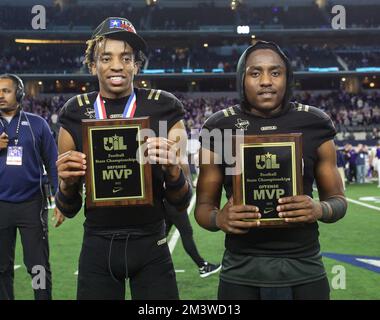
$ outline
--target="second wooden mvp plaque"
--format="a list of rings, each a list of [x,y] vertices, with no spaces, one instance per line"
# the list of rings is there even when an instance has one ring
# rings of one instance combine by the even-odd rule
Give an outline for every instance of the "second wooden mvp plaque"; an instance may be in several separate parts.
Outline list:
[[[302,134],[298,133],[286,134],[254,135],[244,136],[244,142],[239,145],[235,143],[236,165],[236,175],[233,176],[233,194],[234,204],[254,205],[259,207],[261,215],[260,226],[267,227],[275,227],[288,226],[284,219],[279,217],[276,209],[279,198],[288,196],[299,195],[303,193],[302,160]]]

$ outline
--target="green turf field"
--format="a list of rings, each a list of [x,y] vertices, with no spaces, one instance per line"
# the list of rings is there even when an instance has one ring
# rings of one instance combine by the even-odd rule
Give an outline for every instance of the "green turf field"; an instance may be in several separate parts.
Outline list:
[[[350,185],[346,191],[347,197],[378,208],[377,210],[357,204],[350,203],[348,212],[345,218],[336,224],[320,224],[321,242],[322,252],[352,255],[376,257],[380,260],[380,191],[375,184],[365,184],[363,185]],[[75,299],[76,287],[76,277],[77,263],[81,245],[83,214],[79,214],[74,220],[68,220],[59,228],[50,227],[50,243],[51,261],[53,276],[53,299]],[[348,263],[344,263],[330,258],[324,258],[326,269],[331,283],[336,274],[332,273],[335,265],[343,266],[346,273],[346,289],[332,289],[331,294],[332,299],[380,299],[380,274]],[[218,275],[213,275],[207,278],[200,278],[197,267],[184,251],[180,239],[173,252],[173,258],[175,269],[182,272],[177,272],[177,280],[181,299],[216,299]],[[206,260],[215,263],[221,261],[224,247],[224,238],[222,232],[212,233],[198,227],[191,213],[196,243],[201,254]],[[15,291],[16,299],[33,299],[30,278],[23,265],[21,248],[18,240],[16,255],[16,265],[22,266],[15,271]],[[365,196],[379,196],[379,202],[363,201],[358,199]]]

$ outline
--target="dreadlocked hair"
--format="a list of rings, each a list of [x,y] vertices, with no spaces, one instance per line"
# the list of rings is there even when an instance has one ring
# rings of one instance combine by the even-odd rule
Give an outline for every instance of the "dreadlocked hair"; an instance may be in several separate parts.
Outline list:
[[[89,70],[90,72],[92,64],[95,62],[95,55],[98,44],[100,43],[107,38],[103,36],[100,36],[93,39],[87,40],[86,43],[87,47],[85,53],[85,60],[84,62],[87,66]],[[135,58],[135,62],[136,62],[139,68],[141,67],[146,58],[145,54],[140,50],[138,51],[134,51]]]
[[[87,40],[86,43],[87,47],[85,53],[85,60],[84,62],[87,66],[90,71],[91,71],[92,62],[93,63],[95,62],[94,57],[97,44],[104,40],[104,38],[102,35],[101,37],[97,37],[93,39]]]

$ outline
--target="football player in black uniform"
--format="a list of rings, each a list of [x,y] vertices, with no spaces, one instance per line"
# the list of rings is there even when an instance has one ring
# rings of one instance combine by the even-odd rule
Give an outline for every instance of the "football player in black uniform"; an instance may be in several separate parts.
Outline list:
[[[219,299],[329,299],[329,286],[320,253],[318,221],[329,223],[335,222],[344,216],[347,208],[341,180],[336,165],[336,157],[333,139],[336,133],[331,119],[324,113],[315,107],[289,102],[291,97],[292,74],[288,58],[276,44],[263,41],[258,41],[243,53],[238,63],[237,72],[237,83],[240,96],[240,105],[232,106],[213,115],[207,120],[201,134],[201,157],[200,174],[197,186],[197,200],[195,216],[201,226],[212,231],[222,230],[226,233],[225,248],[218,294]],[[254,220],[264,214],[254,205],[233,205],[232,192],[232,176],[227,174],[228,164],[223,153],[215,146],[222,141],[206,139],[207,133],[214,129],[241,129],[245,134],[302,133],[303,141],[303,177],[304,195],[281,198],[276,211],[294,227],[288,228],[260,228],[260,223]],[[223,208],[219,209],[222,189],[223,185],[229,200]],[[316,179],[320,201],[312,200],[313,183]]]
[[[138,89],[133,87],[133,80],[141,63],[146,45],[143,39],[137,35],[133,25],[125,18],[107,18],[96,29],[87,44],[86,61],[92,74],[98,77],[100,91],[79,95],[69,100],[62,109],[59,119],[62,127],[58,137],[59,157],[57,163],[60,183],[56,198],[57,207],[67,217],[72,217],[80,210],[82,202],[81,192],[82,188],[81,180],[86,172],[86,155],[82,153],[81,119],[110,118],[135,117],[150,116],[150,128],[155,132],[156,138],[148,138],[148,158],[155,163],[152,167],[152,181],[154,193],[154,206],[109,208],[105,207],[90,209],[85,207],[84,237],[80,256],[77,295],[77,299],[124,299],[126,279],[129,279],[132,299],[178,299],[178,292],[173,265],[166,241],[165,232],[163,198],[180,209],[186,208],[191,198],[192,190],[179,164],[184,159],[177,155],[176,149],[186,146],[187,140],[186,130],[182,121],[184,113],[182,104],[172,94],[159,90]],[[167,127],[167,131],[159,130],[159,121]],[[96,108],[100,106],[104,106],[103,111]]]
[[[173,225],[176,227],[180,235],[184,249],[185,251],[199,268],[199,273],[201,278],[205,278],[220,271],[222,265],[210,263],[203,259],[198,250],[193,236],[193,229],[188,215],[186,210],[178,210],[172,205],[166,201],[164,201],[165,209],[165,221],[166,229],[165,233],[167,237],[168,236]],[[190,169],[188,165],[184,165],[183,167],[185,174],[189,181],[191,181],[191,176]]]

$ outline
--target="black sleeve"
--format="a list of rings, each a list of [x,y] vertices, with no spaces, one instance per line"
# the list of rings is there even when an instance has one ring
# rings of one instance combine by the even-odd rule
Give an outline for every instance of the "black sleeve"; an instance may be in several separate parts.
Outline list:
[[[77,105],[75,96],[67,101],[60,111],[58,119],[59,125],[69,132],[73,139],[76,147],[76,150],[81,151],[82,149],[81,126],[81,119],[78,105]]]
[[[331,119],[327,114],[323,113],[323,118],[321,119],[321,123],[319,131],[320,132],[319,137],[318,146],[322,145],[325,142],[329,140],[333,140],[337,133],[335,126]]]
[[[306,114],[312,115],[309,118],[305,119],[305,122],[308,123],[308,129],[313,132],[313,143],[317,149],[320,145],[329,140],[333,140],[337,132],[333,123],[330,117],[326,113],[319,109],[315,107],[310,106],[310,112]]]
[[[185,111],[183,105],[177,98],[173,96],[172,103],[171,107],[168,110],[166,120],[167,118],[168,130],[169,130],[179,121],[184,119]]]
[[[218,128],[218,121],[221,117],[221,111],[218,112],[210,116],[206,121],[202,127],[199,138],[200,143],[202,147],[209,150],[213,152],[218,152],[216,146],[223,146],[223,139],[222,132],[221,128]]]

